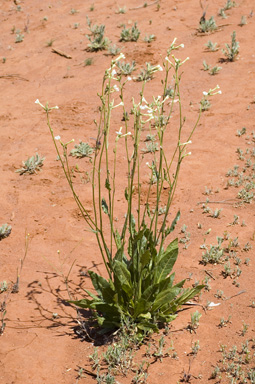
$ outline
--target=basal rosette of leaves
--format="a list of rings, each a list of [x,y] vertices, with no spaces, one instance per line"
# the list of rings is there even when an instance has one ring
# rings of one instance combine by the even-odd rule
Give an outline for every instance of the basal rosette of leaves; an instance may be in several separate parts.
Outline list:
[[[199,293],[203,286],[199,284],[196,288],[188,289],[183,289],[185,279],[174,285],[175,273],[171,273],[173,267],[176,261],[178,254],[178,239],[173,240],[168,246],[164,252],[158,253],[153,239],[153,233],[146,226],[129,239],[128,258],[124,255],[121,244],[112,262],[111,269],[113,272],[113,278],[107,280],[93,271],[89,271],[90,278],[97,293],[96,295],[86,290],[91,299],[84,299],[77,301],[72,301],[73,304],[83,308],[89,308],[93,311],[98,323],[103,329],[108,330],[121,327],[122,322],[130,320],[135,324],[139,332],[147,333],[158,331],[158,325],[168,323],[176,318],[176,313],[181,307],[184,304]]]

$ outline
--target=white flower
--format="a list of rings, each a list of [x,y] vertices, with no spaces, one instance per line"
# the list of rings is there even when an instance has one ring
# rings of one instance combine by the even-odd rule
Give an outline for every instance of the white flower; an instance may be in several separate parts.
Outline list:
[[[113,76],[117,73],[115,69],[113,69],[112,72],[111,76],[112,75]]]
[[[179,47],[184,48],[184,44],[183,43],[179,45]]]
[[[145,104],[145,106],[141,105],[140,108],[142,110],[144,110],[148,108]]]
[[[40,102],[38,98],[35,102],[35,103],[40,105],[44,110],[45,108]]]
[[[59,135],[57,136],[55,136],[55,140],[60,140],[61,138]]]
[[[129,132],[125,134],[122,133],[122,127],[120,127],[118,132],[117,130],[116,133],[118,138],[128,136],[132,135],[131,134],[131,132]]]
[[[112,109],[116,108],[120,106],[124,106],[124,102],[120,102],[118,105],[114,106],[113,107],[113,102],[110,104],[112,104],[111,107]]]
[[[122,127],[120,127],[118,132],[117,130],[116,133],[119,137],[120,136],[122,135]]]
[[[131,81],[132,79],[129,75],[127,78],[128,81]]]
[[[115,85],[113,86],[114,90],[118,92],[119,90],[119,89],[117,85]]]
[[[219,89],[218,94],[222,94],[222,91],[220,90]]]
[[[208,306],[209,307],[213,307],[221,305],[221,303],[218,303],[210,302]]]
[[[208,92],[204,91],[203,90],[203,95],[206,96],[208,95]]]
[[[156,68],[160,71],[163,71],[163,68],[159,65],[158,65],[154,68]]]

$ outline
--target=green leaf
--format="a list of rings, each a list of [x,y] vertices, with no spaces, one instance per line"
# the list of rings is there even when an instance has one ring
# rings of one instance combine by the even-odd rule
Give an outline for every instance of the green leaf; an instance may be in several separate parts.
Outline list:
[[[200,292],[204,287],[204,285],[199,285],[194,288],[190,289],[186,289],[178,299],[177,298],[176,304],[178,305],[182,305],[189,301],[190,300],[195,296],[200,293]]]
[[[108,208],[108,206],[104,198],[102,200],[102,209],[105,214],[109,215]]]
[[[97,292],[98,292],[100,296],[102,296],[104,300],[108,303],[112,303],[113,301],[114,296],[116,292],[115,291],[113,283],[110,280],[109,282],[101,276],[92,271],[88,271],[89,274],[93,285]]]
[[[164,252],[159,260],[156,265],[155,272],[155,282],[159,282],[166,278],[168,276],[172,269],[176,261],[178,254],[178,239],[176,239],[170,243],[165,252]]]
[[[176,296],[180,293],[180,289],[178,288],[171,288],[161,292],[158,294],[152,307],[151,310],[152,313],[160,309],[160,307],[168,303],[169,303],[176,298]]]
[[[108,178],[106,178],[105,184],[105,188],[109,191],[111,191],[111,189],[110,182]]]
[[[145,268],[143,267],[148,264],[151,259],[151,255],[150,250],[146,250],[141,256],[140,258],[141,268]]]
[[[129,271],[127,268],[126,264],[117,260],[115,260],[113,266],[115,278],[120,282],[121,286],[122,289],[131,297],[133,293],[132,285],[131,280],[131,276]]]
[[[170,233],[174,231],[176,225],[180,218],[180,210],[179,210],[176,215],[176,216],[172,222],[171,226],[166,229],[165,232],[165,237],[169,235]]]
[[[96,307],[95,308],[96,301],[94,300],[82,299],[77,301],[73,301],[71,300],[67,302],[74,304],[79,307],[84,308],[95,309]]]
[[[125,198],[127,202],[129,197],[128,194],[128,190],[129,189],[125,188]]]
[[[115,232],[115,240],[117,248],[118,249],[122,247],[121,238],[120,234],[119,233],[117,229]]]

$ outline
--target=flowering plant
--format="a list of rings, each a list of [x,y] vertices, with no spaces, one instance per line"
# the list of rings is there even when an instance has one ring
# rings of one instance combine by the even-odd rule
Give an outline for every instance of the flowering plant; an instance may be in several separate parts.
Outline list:
[[[176,188],[181,165],[185,157],[192,153],[186,151],[201,116],[201,107],[197,119],[186,138],[182,140],[182,131],[185,120],[182,114],[179,68],[188,60],[181,61],[173,55],[173,51],[184,47],[175,45],[176,38],[169,48],[163,65],[165,73],[162,94],[147,101],[145,97],[146,79],[143,83],[138,101],[132,100],[131,117],[127,118],[128,113],[124,99],[124,92],[128,79],[117,73],[115,67],[120,60],[125,58],[123,54],[111,62],[110,68],[105,71],[100,98],[101,104],[99,122],[95,122],[97,127],[96,147],[92,159],[92,189],[93,213],[91,214],[81,201],[75,190],[69,169],[67,154],[68,143],[59,142],[63,149],[63,155],[60,154],[57,142],[50,124],[49,115],[52,108],[42,106],[46,112],[48,124],[61,163],[75,200],[85,221],[96,237],[107,275],[107,279],[91,270],[89,274],[96,293],[86,290],[88,297],[71,302],[80,307],[91,309],[98,325],[108,330],[120,327],[125,324],[132,322],[140,335],[158,330],[160,324],[168,323],[174,319],[181,306],[199,293],[203,286],[199,285],[194,288],[184,288],[185,280],[174,284],[175,274],[171,272],[178,256],[178,238],[173,239],[165,248],[166,239],[173,231],[180,216],[178,211],[171,223],[167,221]],[[127,185],[122,195],[126,204],[124,219],[120,225],[116,218],[116,195],[121,196],[117,186],[117,176],[123,177],[123,166],[118,169],[120,147],[126,159],[125,163],[127,178]],[[151,154],[146,164],[144,160],[146,155],[140,148],[145,129],[155,129],[159,150]],[[179,126],[174,149],[171,157],[165,142],[165,133],[170,127],[170,121],[173,112],[179,115]],[[115,133],[115,140],[112,140],[111,122],[112,114],[116,108],[123,108],[124,124]],[[166,95],[171,71],[174,82],[172,98]],[[161,65],[153,66],[153,73],[164,70]],[[122,101],[116,105],[114,98],[117,93]],[[217,88],[209,91],[207,95],[217,94]],[[142,182],[147,171],[147,183]],[[160,205],[164,199],[165,206],[163,210]],[[167,189],[167,195],[162,193]]]

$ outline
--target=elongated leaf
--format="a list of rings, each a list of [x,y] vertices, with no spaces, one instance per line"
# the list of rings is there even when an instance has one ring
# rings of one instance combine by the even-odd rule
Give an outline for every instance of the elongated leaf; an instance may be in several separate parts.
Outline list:
[[[166,229],[165,232],[165,237],[169,235],[170,233],[174,231],[176,225],[180,218],[180,210],[179,210],[176,215],[176,216],[172,222],[171,226]]]
[[[166,278],[172,270],[173,267],[176,261],[178,254],[178,239],[175,239],[167,248],[160,259],[157,263],[155,270],[155,282],[159,282]]]
[[[112,282],[109,282],[101,276],[92,271],[88,271],[89,274],[93,285],[96,290],[103,298],[107,303],[112,303],[114,298],[115,293],[114,286]]]
[[[102,205],[102,209],[105,214],[109,215],[108,206],[105,199],[103,198],[101,203]]]
[[[145,268],[143,267],[148,264],[151,259],[151,255],[149,250],[146,250],[141,256],[140,258],[141,268]]]
[[[156,298],[151,310],[152,313],[160,309],[160,307],[164,305],[165,304],[169,303],[174,299],[175,299],[178,294],[179,294],[180,290],[179,288],[171,288],[169,289],[159,293]]]
[[[183,294],[178,298],[176,302],[178,305],[182,305],[184,304],[195,296],[200,293],[200,292],[204,287],[204,285],[199,285],[194,288],[185,290]]]
[[[105,185],[106,189],[110,191],[111,189],[110,182],[108,178],[106,178],[105,183]]]
[[[115,232],[115,240],[117,248],[118,249],[122,247],[121,238],[119,233],[117,229]]]
[[[134,318],[138,317],[141,313],[147,312],[148,306],[148,302],[145,300],[140,298],[136,303],[134,309]]]
[[[117,278],[119,281],[121,285],[121,288],[131,297],[133,292],[132,288],[130,272],[129,271],[127,268],[126,264],[117,260],[115,260],[113,268],[114,268],[114,272],[115,278]]]
[[[99,302],[94,301],[96,300],[80,299],[82,300],[73,301],[71,300],[67,302],[74,304],[79,307],[84,308],[92,309],[96,309],[96,303],[99,304]],[[104,303],[102,302],[101,302],[102,304]]]

